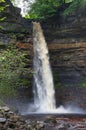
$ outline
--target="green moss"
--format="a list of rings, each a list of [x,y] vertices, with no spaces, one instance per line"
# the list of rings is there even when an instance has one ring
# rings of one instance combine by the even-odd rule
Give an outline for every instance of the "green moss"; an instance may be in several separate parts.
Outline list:
[[[86,88],[86,77],[84,77],[82,83],[82,87]]]
[[[53,74],[54,84],[56,88],[59,87],[61,87],[61,83],[58,75],[58,72],[54,71],[53,70]]]

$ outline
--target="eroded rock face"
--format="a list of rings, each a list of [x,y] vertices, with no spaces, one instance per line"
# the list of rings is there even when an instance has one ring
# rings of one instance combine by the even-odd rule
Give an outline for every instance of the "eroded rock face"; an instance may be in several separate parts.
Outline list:
[[[54,78],[55,82],[56,94],[57,104],[63,104],[61,105],[70,104],[76,104],[80,107],[86,109],[86,90],[85,85],[83,88],[83,84],[85,84],[85,82],[84,80],[86,76],[86,59],[85,61],[86,55],[86,43],[81,43],[77,42],[79,43],[60,44],[49,44],[50,55],[50,59],[53,71],[54,71]],[[55,75],[56,73],[56,77]]]
[[[23,18],[22,17],[20,14],[21,9],[13,6],[11,2],[9,1],[11,0],[6,0],[6,2],[4,3],[0,3],[0,5],[5,6],[7,7],[3,10],[5,11],[0,12],[0,18],[4,18],[4,17],[6,18],[2,21],[0,21],[0,28],[1,26],[0,31],[0,44],[9,44],[13,42],[14,43],[15,43],[15,39],[17,39],[17,35],[20,35],[18,34],[22,35],[27,34],[29,32],[31,32],[31,21],[29,20],[27,20]]]
[[[13,29],[17,29],[17,27],[20,28],[17,26],[21,26],[16,24],[20,23],[21,19],[20,10],[19,8],[13,7],[12,2],[11,4],[10,0],[6,0],[6,2],[1,4],[4,6],[7,6],[4,11],[0,13],[1,18],[2,17],[6,17],[1,23],[0,21],[0,26],[2,26],[2,30],[5,31],[10,31],[8,32],[15,30]]]
[[[27,32],[30,27],[30,24],[29,26],[30,23],[28,19],[28,22],[29,24],[27,24],[27,20],[26,20],[23,18],[22,17],[20,14],[21,9],[13,6],[11,2],[9,1],[11,0],[6,0],[6,2],[4,3],[0,3],[5,6],[6,6],[6,7],[4,11],[0,13],[0,17],[6,17],[1,23],[0,21],[0,26],[2,26],[2,31],[4,31],[4,34],[6,32],[10,33],[8,32],[20,32],[21,33],[26,31]]]

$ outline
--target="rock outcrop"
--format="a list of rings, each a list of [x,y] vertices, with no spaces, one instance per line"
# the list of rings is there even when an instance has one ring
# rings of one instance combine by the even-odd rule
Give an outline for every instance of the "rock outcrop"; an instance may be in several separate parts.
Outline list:
[[[0,130],[14,130],[12,129],[17,130],[27,130],[28,128],[28,126],[24,119],[22,119],[19,115],[12,112],[7,106],[2,106],[4,107],[0,107]]]
[[[69,115],[71,116],[66,115],[62,116],[63,115],[56,115],[56,114],[52,116],[53,115],[40,115],[42,114],[38,115],[20,116],[17,114],[16,114],[10,110],[7,106],[3,106],[2,108],[0,105],[0,130],[68,130],[72,129],[73,130],[77,130],[75,129],[79,130],[83,129],[84,130],[86,129],[86,116],[85,114],[83,118],[83,115],[80,115],[80,117],[76,115]]]
[[[13,33],[11,32],[15,33],[13,32],[18,33],[16,32],[20,33],[24,33],[29,32],[31,23],[29,20],[26,20],[23,18],[22,17],[20,14],[21,9],[13,6],[11,2],[9,1],[11,0],[6,0],[6,2],[4,3],[0,3],[4,6],[6,6],[4,10],[5,11],[0,12],[0,17],[3,17],[1,18],[5,17],[6,18],[2,21],[0,21],[0,26],[2,27],[0,31],[1,33],[1,31],[5,33],[6,32],[10,33],[9,32]]]
[[[86,14],[83,15],[79,13],[80,14],[75,13],[66,17],[59,17],[59,20],[57,16],[51,18],[46,21],[41,22],[44,31],[45,37],[49,47],[50,53],[50,59],[52,67],[55,72],[57,77],[54,76],[55,82],[55,86],[56,86],[58,90],[56,90],[58,96],[57,97],[59,104],[61,104],[75,101],[76,103],[78,99],[78,105],[86,109],[86,87],[86,38]],[[32,54],[32,29],[31,20],[27,20],[21,17],[20,13],[20,9],[15,7],[11,4],[10,0],[6,0],[7,5],[8,5],[4,11],[5,12],[0,13],[0,16],[6,16],[5,20],[0,22],[0,26],[2,26],[2,28],[0,31],[0,44],[3,44],[14,43],[21,49],[30,49],[31,51],[31,56]],[[59,84],[59,82],[62,88],[58,88]],[[29,67],[32,67],[32,64],[30,64]],[[32,56],[30,60],[32,61]],[[84,86],[84,87],[81,86],[85,85]]]
[[[4,19],[0,21],[0,44],[4,44],[15,43],[15,42],[17,38],[18,37],[20,36],[21,38],[21,34],[23,37],[26,33],[27,34],[31,33],[31,25],[32,27],[31,22],[31,20],[27,20],[24,18],[22,18],[22,16],[20,14],[21,9],[13,6],[11,2],[9,1],[11,0],[6,0],[6,2],[4,2],[0,3],[0,5],[5,6],[5,7],[4,11],[0,12],[0,18],[4,18]]]

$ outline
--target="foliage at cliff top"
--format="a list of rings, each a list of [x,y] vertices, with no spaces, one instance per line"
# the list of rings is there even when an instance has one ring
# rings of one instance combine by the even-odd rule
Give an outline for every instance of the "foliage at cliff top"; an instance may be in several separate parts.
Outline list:
[[[63,5],[67,3],[70,3],[68,7],[63,13],[65,15],[67,15],[73,12],[73,11],[77,11],[78,9],[81,10],[82,8],[82,11],[84,7],[85,9],[86,4],[86,0],[34,0],[36,1],[32,4],[31,4],[30,8],[31,8],[28,14],[29,14],[30,18],[38,18],[45,19],[52,16],[56,13],[59,13],[57,12],[58,6],[59,8],[62,4]]]
[[[55,1],[51,0],[44,0],[46,1],[41,0],[37,0],[31,5],[30,9],[31,8],[29,12],[30,18],[46,18],[53,15],[56,11],[56,7],[60,6],[59,5],[59,2],[56,2],[56,0]]]
[[[75,12],[82,13],[82,11],[85,15],[86,4],[86,0],[73,0],[68,8],[64,11],[64,15],[68,15],[75,11]]]
[[[59,13],[58,10],[58,8],[62,6],[62,5],[66,5],[67,3],[71,3],[67,5],[69,6],[65,8],[67,9],[62,10],[65,12],[61,12],[61,14],[66,15],[68,15],[75,11],[77,12],[81,11],[82,13],[86,6],[86,0],[34,0],[34,2],[31,2],[31,0],[27,0],[28,2],[28,8],[30,8],[30,9],[27,15],[26,14],[26,18],[37,19],[35,18],[39,19],[37,18],[41,19],[45,19],[50,17],[57,13]],[[4,7],[2,3],[5,3],[7,1],[5,0],[0,0],[0,7],[0,12],[4,11],[4,9],[8,6],[10,5],[6,5],[4,4]],[[4,17],[5,18],[0,18],[0,21],[2,21],[6,18]],[[16,1],[14,0],[9,0],[12,1]],[[85,14],[85,11],[84,12]]]

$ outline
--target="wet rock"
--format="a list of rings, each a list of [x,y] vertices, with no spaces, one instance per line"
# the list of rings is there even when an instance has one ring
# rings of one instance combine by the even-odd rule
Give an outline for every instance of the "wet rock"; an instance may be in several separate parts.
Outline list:
[[[10,114],[13,114],[13,112],[11,111],[7,112]]]
[[[1,124],[0,122],[0,129],[2,130],[3,126],[2,122]]]
[[[31,118],[29,115],[28,119],[23,118],[20,116],[10,111],[3,111],[3,114],[2,111],[3,109],[1,108],[0,114],[4,117],[0,117],[0,130],[82,130],[80,129],[85,130],[86,128],[86,118],[78,118],[80,117],[76,118],[77,117],[71,118],[71,117],[69,118],[65,117],[67,118],[62,117],[50,116],[49,117],[45,115],[43,116],[45,117],[41,118],[37,115],[35,120],[35,118]],[[4,108],[6,108],[5,106]],[[9,113],[10,112],[12,113]],[[8,115],[10,116],[7,116]]]
[[[51,123],[52,124],[53,123],[54,124],[58,122],[53,118],[49,118],[51,117],[47,118],[45,122],[47,123]]]
[[[28,126],[24,119],[20,118],[22,117],[16,114],[11,111],[10,112],[10,108],[6,106],[2,107],[0,107],[0,130],[27,130]]]
[[[13,122],[17,122],[20,118],[19,116],[15,115],[11,116],[10,118]]]
[[[5,110],[3,111],[8,112],[10,110],[9,107],[5,106],[1,108],[3,109],[1,110]]]
[[[59,130],[67,130],[70,126],[67,124],[61,124],[57,127],[58,129]]]
[[[35,126],[36,129],[39,130],[43,128],[44,128],[44,123],[37,123]]]
[[[0,110],[1,112],[2,108],[0,105]]]
[[[0,112],[0,118],[4,117],[3,116],[2,112],[1,114]]]
[[[5,123],[6,122],[6,118],[0,118],[0,123]]]

